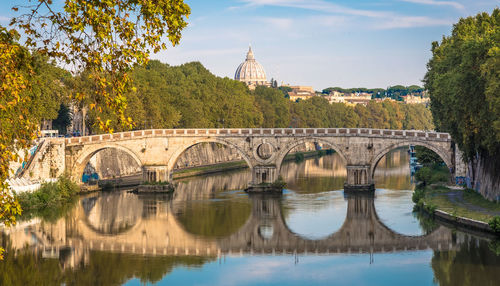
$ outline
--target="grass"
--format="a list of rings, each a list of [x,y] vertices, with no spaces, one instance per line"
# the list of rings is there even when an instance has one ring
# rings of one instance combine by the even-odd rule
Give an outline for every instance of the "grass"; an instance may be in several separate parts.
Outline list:
[[[466,189],[463,193],[463,197],[466,202],[476,205],[491,211],[495,211],[500,212],[500,203],[495,202],[487,200],[478,193],[471,189]]]
[[[434,186],[430,187],[426,187],[424,192],[425,194],[421,201],[426,205],[436,206],[436,208],[458,217],[464,217],[488,223],[494,216],[480,211],[472,210],[461,204],[450,200],[450,198],[445,194],[456,190],[451,190],[443,186]],[[493,202],[487,200],[480,195],[472,190],[459,190],[462,194],[465,203],[469,203],[473,205],[478,206],[488,211],[500,212],[500,204]]]

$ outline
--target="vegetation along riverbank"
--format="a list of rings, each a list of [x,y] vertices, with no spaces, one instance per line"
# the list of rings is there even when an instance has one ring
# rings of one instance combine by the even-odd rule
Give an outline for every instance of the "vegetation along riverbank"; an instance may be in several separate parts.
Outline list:
[[[433,216],[437,215],[440,218],[449,221],[454,224],[477,229],[490,231],[500,234],[500,204],[486,199],[480,194],[472,189],[449,186],[450,178],[450,174],[448,169],[437,155],[428,149],[417,148],[416,152],[419,162],[424,165],[415,174],[415,178],[419,183],[415,189],[412,199],[415,204],[415,209],[423,211]]]
[[[20,218],[22,220],[28,220],[34,217],[40,217],[45,220],[54,221],[66,213],[74,204],[77,200],[79,189],[79,187],[66,176],[62,176],[55,182],[49,182],[42,184],[41,188],[33,192],[26,192],[15,195],[22,208],[23,212]]]

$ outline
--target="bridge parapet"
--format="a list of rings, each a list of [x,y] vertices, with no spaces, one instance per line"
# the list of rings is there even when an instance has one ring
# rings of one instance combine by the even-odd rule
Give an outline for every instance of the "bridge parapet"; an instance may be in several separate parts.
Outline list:
[[[227,137],[245,137],[253,135],[257,135],[260,137],[301,137],[313,136],[322,137],[332,137],[336,136],[347,137],[357,136],[358,137],[383,137],[421,139],[435,141],[451,141],[451,136],[447,133],[443,133],[431,131],[411,130],[398,130],[380,129],[358,128],[231,128],[229,129],[154,129],[124,132],[68,138],[65,139],[66,145],[100,143],[106,141],[112,141],[156,137],[204,137],[208,136]]]

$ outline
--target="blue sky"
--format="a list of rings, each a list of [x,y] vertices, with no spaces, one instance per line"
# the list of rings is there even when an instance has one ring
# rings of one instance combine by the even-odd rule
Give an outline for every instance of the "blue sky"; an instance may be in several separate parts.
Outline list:
[[[237,67],[244,59],[250,43],[256,58],[265,68],[268,79],[275,78],[280,82],[298,85],[312,85],[317,91],[330,86],[353,87],[385,87],[397,84],[420,84],[426,70],[426,64],[431,55],[430,49],[432,41],[440,40],[443,35],[449,35],[453,24],[462,18],[486,11],[490,13],[496,7],[500,7],[500,0],[458,0],[454,1],[426,0],[239,0],[207,1],[203,0],[185,0],[191,7],[192,13],[188,20],[189,24],[178,47],[172,47],[152,57],[175,66],[190,61],[199,61],[215,74],[232,78]],[[18,0],[8,1],[2,0],[0,6],[0,24],[5,25],[13,14],[8,8],[16,3],[27,2]]]

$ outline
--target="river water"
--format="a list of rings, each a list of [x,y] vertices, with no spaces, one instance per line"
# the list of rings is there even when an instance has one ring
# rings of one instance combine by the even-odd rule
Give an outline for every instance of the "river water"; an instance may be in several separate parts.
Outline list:
[[[427,217],[412,212],[411,194],[414,187],[410,179],[407,150],[397,149],[381,160],[375,174],[376,190],[373,196],[345,195],[342,189],[346,174],[345,165],[337,154],[297,161],[284,162],[281,173],[288,185],[282,196],[268,196],[248,195],[242,190],[250,179],[249,170],[243,170],[180,180],[174,195],[137,195],[126,190],[91,194],[83,197],[69,210],[21,221],[18,226],[3,230],[0,242],[7,251],[4,261],[0,261],[0,285],[137,285],[155,283],[162,285],[315,285],[498,285],[500,281],[500,242],[487,237],[450,228]]]

